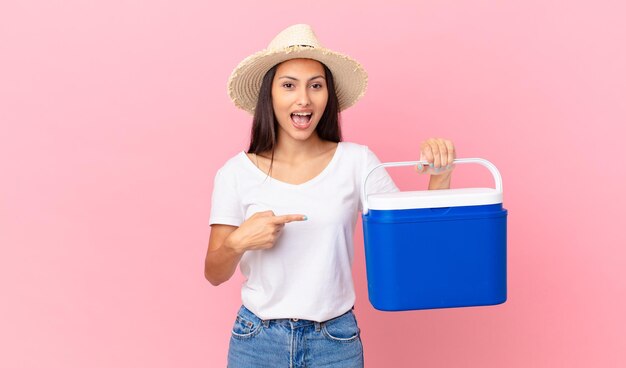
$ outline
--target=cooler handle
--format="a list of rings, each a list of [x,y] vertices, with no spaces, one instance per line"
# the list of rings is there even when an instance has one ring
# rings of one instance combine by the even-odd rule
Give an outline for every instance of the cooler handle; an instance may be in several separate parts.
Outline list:
[[[496,190],[500,193],[502,193],[502,179],[500,174],[495,165],[486,159],[478,158],[462,158],[460,159],[454,159],[452,163],[477,163],[486,167],[491,173],[495,181]],[[396,162],[382,163],[374,167],[367,175],[362,186],[362,191],[364,200],[362,213],[367,215],[368,209],[366,188],[366,184],[369,177],[375,170],[381,167],[395,167],[416,165],[420,163],[427,166],[431,164],[426,161],[406,161],[402,162]]]

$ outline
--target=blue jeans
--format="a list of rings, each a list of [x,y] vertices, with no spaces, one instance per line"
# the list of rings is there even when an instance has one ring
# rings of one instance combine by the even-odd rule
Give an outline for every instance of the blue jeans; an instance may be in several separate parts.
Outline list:
[[[336,368],[363,368],[363,348],[360,336],[360,331],[352,309],[340,316],[320,323],[313,321],[301,319],[280,319],[262,320],[242,305],[239,310],[232,330],[228,354],[228,368],[298,368],[302,367],[313,368],[321,367]]]

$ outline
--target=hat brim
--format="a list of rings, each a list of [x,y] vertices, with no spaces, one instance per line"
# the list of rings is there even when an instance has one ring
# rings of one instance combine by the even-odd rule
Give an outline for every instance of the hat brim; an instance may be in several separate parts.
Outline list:
[[[364,68],[352,58],[325,48],[315,48],[304,46],[293,46],[286,49],[273,51],[263,50],[252,55],[243,60],[232,72],[228,81],[228,94],[237,107],[254,114],[263,77],[274,66],[289,59],[303,58],[314,59],[326,65],[333,75],[334,84],[340,112],[353,105],[365,94],[368,76]]]

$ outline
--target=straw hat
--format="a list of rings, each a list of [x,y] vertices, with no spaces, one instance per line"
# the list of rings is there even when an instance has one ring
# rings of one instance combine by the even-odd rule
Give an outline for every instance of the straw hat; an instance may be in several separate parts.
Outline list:
[[[257,103],[258,95],[264,75],[275,65],[287,60],[298,58],[314,59],[326,65],[332,73],[340,111],[344,110],[354,104],[364,95],[367,85],[367,74],[363,67],[356,61],[347,56],[323,47],[318,40],[310,26],[306,24],[297,24],[289,27],[280,32],[270,43],[267,48],[244,59],[233,71],[228,80],[228,94],[236,106],[253,114]]]

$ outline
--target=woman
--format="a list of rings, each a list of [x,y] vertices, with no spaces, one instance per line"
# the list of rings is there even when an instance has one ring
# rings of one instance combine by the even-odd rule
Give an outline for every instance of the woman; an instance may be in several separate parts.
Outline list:
[[[355,297],[351,269],[353,257],[353,231],[362,203],[361,185],[367,173],[380,162],[374,153],[365,146],[341,141],[338,113],[356,102],[365,92],[367,75],[361,65],[348,57],[322,47],[309,26],[301,24],[289,27],[276,36],[267,49],[248,57],[234,70],[229,80],[229,95],[236,105],[254,115],[250,147],[231,158],[218,170],[215,179],[210,222],[211,232],[205,264],[205,277],[216,286],[232,277],[238,263],[246,279],[241,292],[243,304],[238,311],[232,331],[228,355],[228,367],[363,367],[363,353],[360,332],[353,310]],[[432,165],[417,168],[418,172],[431,174],[429,189],[449,188],[455,152],[451,142],[443,139],[430,139],[421,144],[422,159]],[[374,171],[368,180],[368,193],[399,191],[384,169]]]

